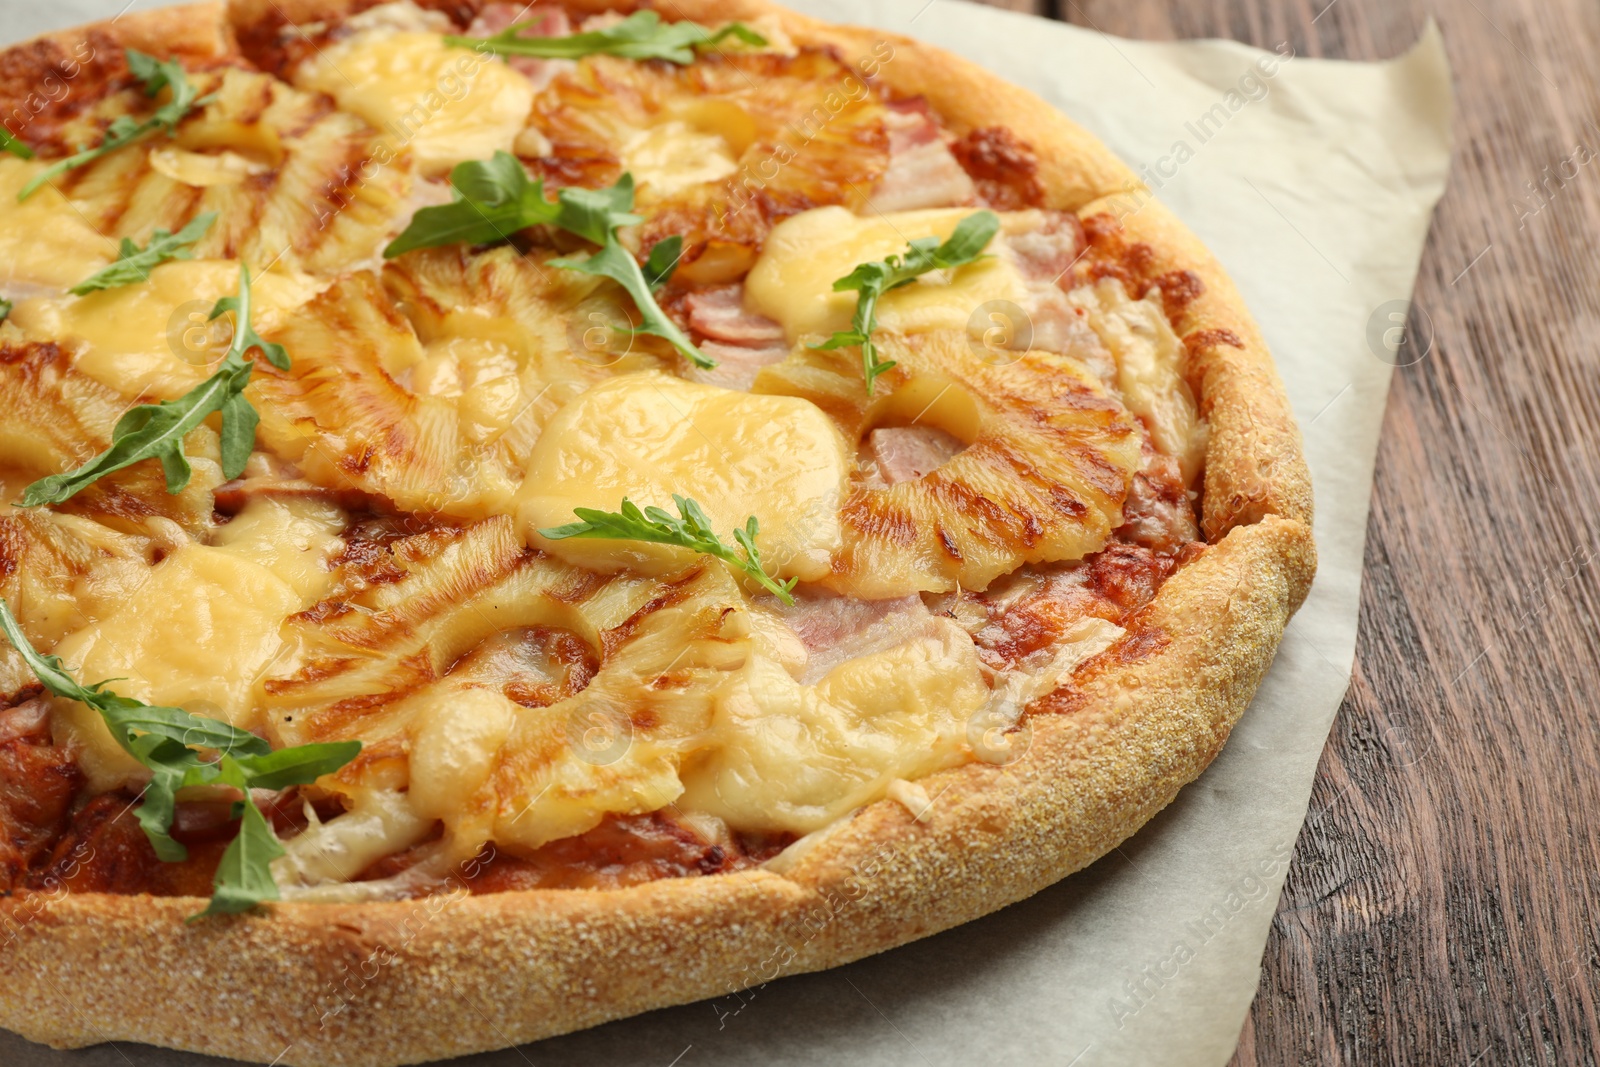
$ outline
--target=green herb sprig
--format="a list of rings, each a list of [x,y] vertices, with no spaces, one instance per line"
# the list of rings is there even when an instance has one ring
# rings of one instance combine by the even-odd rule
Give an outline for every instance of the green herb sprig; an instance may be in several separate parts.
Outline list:
[[[127,237],[122,239],[117,260],[68,290],[72,294],[79,295],[146,281],[154,267],[171,260],[192,258],[191,246],[205,235],[218,216],[216,212],[208,212],[197,216],[175,234],[161,228],[155,230],[146,246],[142,249]]]
[[[170,835],[179,789],[200,786],[232,786],[243,795],[233,805],[233,815],[241,820],[238,834],[224,852],[215,876],[213,897],[202,915],[242,912],[265,900],[276,900],[281,896],[268,865],[285,851],[251,796],[250,789],[279,789],[309,783],[346,765],[361,751],[361,741],[311,744],[273,751],[265,739],[217,720],[196,716],[176,707],[149,705],[107,690],[108,680],[84,686],[75,680],[57,656],[38,653],[30,644],[6,603],[0,600],[0,630],[52,695],[81,702],[98,712],[117,743],[153,774],[135,815],[160,860],[179,863],[187,858],[187,849]],[[207,751],[218,754],[215,760],[204,758]]]
[[[759,529],[758,519],[751,515],[743,528],[734,528],[733,537],[742,551],[742,555],[719,538],[702,508],[693,500],[674,494],[673,500],[680,514],[678,518],[657,507],[640,508],[625,497],[617,513],[585,508],[575,508],[573,513],[582,521],[538,531],[549,539],[583,538],[632,540],[681,546],[716,558],[744,573],[788,604],[794,604],[792,591],[798,579],[781,582],[766,574],[755,542]]]
[[[210,102],[213,97],[200,97],[197,87],[190,81],[180,63],[174,60],[161,61],[135,49],[125,49],[129,70],[143,82],[143,93],[148,98],[153,98],[164,88],[172,91],[169,101],[157,108],[149,118],[139,122],[128,116],[120,116],[113,120],[100,144],[57,161],[30,180],[17,195],[18,202],[24,201],[42,186],[61,174],[89,163],[155,132],[173,133],[177,125],[194,109]]]
[[[575,59],[589,55],[602,54],[637,60],[660,59],[685,66],[695,61],[695,48],[712,47],[731,37],[753,47],[763,47],[768,43],[764,37],[740,23],[730,23],[715,32],[691,21],[663,22],[656,11],[637,11],[617,24],[588,32],[554,37],[523,37],[519,35],[533,23],[518,23],[491,37],[446,36],[444,40],[449,45],[479,49],[501,55]]]
[[[835,292],[855,290],[859,293],[851,330],[837,332],[825,342],[810,346],[815,349],[833,349],[853,345],[860,345],[867,393],[871,397],[876,378],[896,364],[894,360],[879,360],[872,334],[876,327],[876,305],[883,294],[913,282],[921,275],[933,270],[956,268],[984,258],[983,250],[998,231],[999,219],[995,213],[985,210],[965,217],[942,244],[936,236],[913,239],[903,255],[889,255],[885,260],[860,263],[851,273],[835,281],[832,288]]]
[[[561,188],[553,201],[545,198],[542,180],[530,180],[520,161],[501,150],[491,160],[463,162],[452,169],[451,182],[456,199],[452,203],[419,209],[408,226],[383,252],[388,259],[415,249],[462,243],[484,244],[508,241],[514,233],[535,225],[552,225],[601,246],[595,254],[551,260],[551,265],[609,278],[623,287],[633,299],[642,320],[634,332],[660,336],[694,364],[708,369],[717,363],[700,352],[655,302],[654,293],[669,279],[682,248],[681,236],[658,241],[643,269],[617,238],[617,229],[644,221],[633,212],[634,190],[632,175],[625,172],[615,185],[605,189]]]
[[[236,314],[233,341],[218,371],[179,399],[136,406],[123,415],[114,428],[110,448],[76,469],[47,476],[28,486],[20,503],[23,508],[64,502],[98,479],[144,459],[156,458],[162,463],[168,493],[182,492],[193,472],[183,449],[184,437],[213,413],[221,413],[221,465],[224,478],[233,479],[242,473],[252,451],[259,417],[243,394],[255,364],[244,355],[255,348],[274,366],[286,371],[291,364],[284,347],[263,341],[251,324],[250,279],[248,269],[241,264],[238,295],[218,299],[209,316],[212,321],[230,310]]]
[[[0,126],[0,149],[20,159],[30,160],[36,155],[30,147],[14,137],[8,130]]]
[[[13,303],[8,299],[0,297],[0,325],[4,324],[13,309]]]

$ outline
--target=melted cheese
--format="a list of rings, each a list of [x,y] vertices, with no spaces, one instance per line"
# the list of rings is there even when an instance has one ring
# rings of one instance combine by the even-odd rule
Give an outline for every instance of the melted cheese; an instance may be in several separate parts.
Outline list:
[[[1143,420],[1157,449],[1178,461],[1186,484],[1191,484],[1203,465],[1207,436],[1193,393],[1183,375],[1185,350],[1166,317],[1158,289],[1139,300],[1131,300],[1120,281],[1110,277],[1093,286],[1082,286],[1067,294],[1070,302],[1087,313],[1089,324],[1117,360],[1117,390],[1127,408]]]
[[[738,168],[727,141],[721,134],[701,129],[682,119],[672,119],[639,131],[624,144],[622,154],[625,169],[632,173],[638,186],[648,186],[651,194],[658,197],[671,196],[691,186],[714,181],[734,173]]]
[[[236,559],[262,567],[289,586],[301,602],[310,603],[321,598],[329,585],[328,560],[341,550],[343,543],[337,536],[344,523],[343,513],[336,507],[313,498],[291,498],[283,500],[264,498],[255,500],[216,533],[214,550]]]
[[[716,697],[730,675],[746,666],[751,645],[750,613],[729,571],[714,564],[672,585],[619,578],[612,596],[601,594],[582,611],[595,620],[632,618],[631,633],[598,640],[611,646],[598,673],[581,692],[543,708],[520,711],[495,776],[499,805],[493,831],[493,840],[528,850],[593,828],[607,814],[652,812],[676,800],[683,790],[678,770],[686,752],[707,734]]]
[[[809,334],[828,334],[849,328],[858,301],[856,292],[833,292],[833,283],[862,263],[904,253],[910,240],[930,236],[947,237],[971,209],[933,209],[859,218],[843,207],[828,206],[796,215],[775,226],[745,284],[747,309],[782,323],[791,344]],[[950,271],[930,272],[911,284],[884,294],[877,306],[878,326],[907,333],[941,329],[965,330],[975,309],[988,301],[1004,299],[1019,303],[1027,299],[1027,288],[1015,265],[1006,256],[996,256]]]
[[[117,610],[64,638],[53,651],[86,683],[115,677],[114,691],[148,703],[180,707],[249,729],[260,725],[252,693],[256,680],[281,651],[279,628],[285,617],[317,600],[329,579],[323,563],[337,546],[342,517],[336,508],[312,501],[256,500],[221,533],[215,546],[187,544],[150,570],[147,578]],[[96,790],[108,790],[142,778],[144,772],[113,740],[96,711],[75,702],[57,701],[56,730],[81,748],[80,762]]]
[[[342,814],[326,823],[313,822],[305,831],[283,842],[285,855],[271,862],[272,875],[290,899],[316,899],[315,895],[296,889],[350,881],[372,863],[421,841],[433,827],[433,820],[416,814],[406,793],[386,789],[368,788],[351,791],[347,797],[350,807]]]
[[[213,154],[198,153],[175,147],[165,146],[152,150],[148,158],[151,168],[157,172],[182,184],[197,188],[219,185],[237,185],[252,176],[266,173],[272,169],[271,165],[228,150]]]
[[[841,436],[821,410],[804,399],[750,394],[682,381],[656,371],[613,378],[586,391],[555,414],[531,453],[518,502],[518,521],[530,543],[572,563],[605,571],[629,568],[655,575],[687,565],[694,557],[688,549],[633,541],[543,537],[537,530],[573,523],[575,506],[615,512],[623,499],[673,512],[673,493],[700,503],[718,534],[731,545],[731,531],[753,514],[761,523],[757,542],[769,573],[811,580],[827,574],[832,553],[843,543],[838,514],[851,459]]]
[[[174,260],[155,267],[147,281],[89,293],[82,297],[39,297],[18,302],[11,316],[28,338],[76,344],[74,368],[125,395],[177,398],[215,370],[231,343],[230,319],[207,320],[216,299],[238,292],[239,264],[225,260]],[[270,334],[289,311],[312,297],[317,285],[308,277],[273,271],[252,280],[252,322],[259,333]]]
[[[1125,634],[1124,628],[1090,615],[1075,622],[1053,646],[1031,654],[1025,668],[1000,672],[993,679],[991,694],[982,713],[972,721],[968,736],[974,755],[982,761],[1003,765],[1012,762],[1022,754],[1018,740],[1010,731],[1021,721],[1026,708],[1036,700],[1052,692],[1067,681],[1079,666],[1107,649]]]
[[[485,688],[465,688],[444,698],[431,701],[420,712],[413,728],[409,774],[409,798],[412,809],[422,816],[444,820],[451,833],[469,842],[472,852],[488,835],[492,824],[494,791],[488,787],[501,749],[510,734],[518,707],[498,692]]]
[[[982,709],[988,696],[971,639],[950,620],[933,619],[927,636],[840,664],[813,686],[800,685],[779,663],[758,654],[730,683],[716,706],[709,755],[684,772],[683,807],[713,814],[740,828],[805,833],[823,828],[852,809],[881,798],[897,779],[913,779],[967,759],[968,720]]]
[[[45,185],[20,204],[16,198],[22,187],[47,165],[0,155],[0,283],[14,299],[17,284],[57,288],[74,286],[115,258],[118,243],[99,234],[80,211],[52,186]]]
[[[530,81],[499,60],[470,49],[447,46],[438,34],[381,28],[364,31],[329,47],[299,69],[293,79],[298,88],[327,92],[344,110],[356,113],[380,130],[394,150],[409,146],[420,170],[429,177],[445,174],[457,161],[487,159],[497,150],[509,151],[526,122],[535,95]]]
[[[417,359],[395,376],[400,383],[419,395],[456,399],[463,434],[475,445],[491,441],[509,429],[514,419],[526,409],[523,388],[519,377],[522,369],[517,354],[506,343],[491,339],[457,336],[440,338],[428,344]]]

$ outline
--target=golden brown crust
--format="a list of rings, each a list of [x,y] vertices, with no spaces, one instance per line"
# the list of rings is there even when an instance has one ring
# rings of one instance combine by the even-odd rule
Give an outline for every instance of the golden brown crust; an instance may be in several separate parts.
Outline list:
[[[1024,755],[1006,767],[970,764],[923,781],[933,809],[923,824],[892,800],[873,804],[808,843],[779,869],[658,882],[615,891],[540,890],[359,905],[277,905],[253,915],[186,925],[203,900],[104,895],[20,895],[0,902],[9,942],[0,952],[0,1025],[60,1047],[127,1039],[284,1064],[395,1064],[447,1057],[545,1037],[656,1007],[721,994],[778,976],[833,966],[965,922],[1022,898],[1097,859],[1153,816],[1211,762],[1254,693],[1314,573],[1309,484],[1289,408],[1260,336],[1223,272],[1198,242],[1158,205],[1148,204],[1122,221],[1170,269],[1194,270],[1206,289],[1174,318],[1190,345],[1213,435],[1207,459],[1205,521],[1214,543],[1168,581],[1123,639],[1031,710]],[[889,36],[897,55],[879,74],[898,92],[924,95],[956,130],[1000,120],[1035,147],[1049,205],[1092,215],[1098,198],[1136,187],[1125,165],[1041,101],[940,50]],[[790,36],[862,56],[885,34],[835,28],[779,11]],[[138,39],[218,16],[215,6],[126,15],[115,30],[119,41]],[[713,21],[773,13],[760,1],[678,0],[671,15]],[[351,0],[275,0],[294,20],[348,6]]]

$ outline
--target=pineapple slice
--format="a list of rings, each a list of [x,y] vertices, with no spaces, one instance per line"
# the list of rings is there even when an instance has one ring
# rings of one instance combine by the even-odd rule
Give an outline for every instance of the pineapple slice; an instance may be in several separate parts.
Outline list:
[[[362,271],[335,284],[312,301],[272,337],[290,352],[293,365],[285,373],[259,361],[249,391],[259,402],[258,444],[297,464],[306,478],[334,491],[356,490],[388,501],[403,510],[475,519],[508,510],[521,472],[500,439],[479,432],[460,396],[427,395],[406,387],[407,371],[425,362],[425,351],[407,321],[396,311],[373,273]],[[520,415],[512,406],[505,417],[508,423]]]
[[[262,684],[273,733],[285,745],[358,736],[368,743],[362,757],[339,773],[337,789],[409,787],[411,811],[446,823],[446,851],[457,859],[469,857],[488,839],[526,849],[594,827],[607,812],[648,812],[663,806],[682,791],[676,770],[684,750],[709,724],[714,693],[727,675],[745,663],[750,626],[742,595],[723,567],[702,563],[668,579],[602,578],[524,550],[509,520],[496,517],[463,530],[422,533],[389,546],[389,568],[380,581],[354,584],[291,621],[286,635],[296,656]]]
[[[46,509],[7,508],[0,516],[0,598],[11,606],[25,634],[36,647],[52,648],[64,635],[98,619],[124,600],[146,578],[156,542],[150,535],[119,532],[85,517],[63,515]],[[11,693],[17,688],[7,685],[0,692]]]
[[[60,345],[41,341],[20,342],[21,331],[8,322],[0,341],[0,446],[6,467],[18,474],[19,488],[37,478],[79,466],[106,449],[117,421],[131,405],[130,400],[78,370]],[[161,466],[156,460],[143,461],[101,479],[56,509],[70,514],[90,516],[123,533],[144,533],[150,517],[170,520],[191,534],[208,530],[212,524],[212,492],[222,481],[218,437],[211,428],[202,424],[184,443],[194,474],[181,494],[168,494]]]
[[[425,347],[423,362],[401,373],[416,391],[459,398],[471,434],[480,439],[498,438],[516,465],[523,466],[540,432],[557,409],[594,384],[612,375],[671,366],[665,345],[647,336],[631,336],[630,303],[618,286],[592,275],[545,266],[549,253],[520,254],[509,246],[474,255],[458,247],[415,251],[385,266],[383,282]]]
[[[152,537],[119,532],[88,518],[58,514],[48,509],[5,509],[0,514],[0,597],[10,606],[34,648],[49,649],[65,634],[95,621],[124,601],[145,579],[156,542]],[[0,694],[11,699],[38,684],[33,671],[8,643],[0,652]],[[8,499],[21,489],[12,487],[11,479],[0,476]]]
[[[794,55],[738,52],[707,55],[688,67],[594,56],[579,62],[573,72],[559,75],[535,100],[530,128],[545,142],[526,154],[534,169],[563,184],[606,185],[628,170],[638,183],[638,211],[647,218],[636,238],[646,248],[667,235],[682,234],[686,244],[676,277],[695,286],[734,282],[750,268],[769,229],[777,220],[822,204],[843,204],[859,210],[888,165],[887,108],[852,69],[824,50],[805,49]]]
[[[413,179],[410,155],[383,144],[379,134],[358,117],[334,109],[325,97],[296,89],[268,75],[228,67],[219,73],[191,73],[190,78],[216,99],[181,122],[174,137],[149,137],[60,177],[56,182],[93,228],[106,235],[144,240],[155,227],[176,231],[199,213],[216,212],[219,218],[193,249],[198,258],[243,259],[257,274],[276,264],[298,271],[332,274],[355,262],[374,259],[408,212]],[[73,119],[63,137],[70,143],[96,143],[103,125],[120,114],[145,115],[150,104],[132,88],[105,97]]]
[[[664,365],[646,342],[611,324],[628,324],[620,290],[605,280],[541,265],[541,259],[503,247],[476,256],[462,249],[427,250],[407,255],[384,270],[383,283],[364,271],[335,283],[269,336],[289,351],[293,364],[287,373],[259,365],[250,392],[261,399],[261,445],[298,465],[306,478],[333,490],[355,489],[389,501],[401,509],[473,520],[507,512],[544,424],[560,406],[610,375]]]
[[[114,260],[118,250],[117,242],[98,233],[68,199],[53,187],[42,187],[22,203],[17,201],[18,194],[47,164],[41,161],[25,161],[8,156],[0,158],[0,231],[0,286],[13,300],[28,288],[63,289],[76,284]]]
[[[1067,294],[1068,301],[1086,316],[1088,323],[1115,357],[1117,366],[1116,386],[1126,406],[1143,420],[1157,451],[1178,461],[1183,486],[1192,485],[1203,465],[1207,434],[1193,392],[1184,375],[1185,350],[1166,316],[1160,291],[1154,288],[1142,299],[1132,300],[1119,278],[1105,278],[1092,285],[1079,286]]]
[[[505,627],[560,623],[561,617],[551,614],[547,600],[581,596],[588,579],[571,569],[522,565],[523,548],[508,519],[499,517],[461,529],[441,528],[408,536],[378,549],[381,566],[362,568],[360,554],[339,568],[325,599],[287,622],[284,635],[295,652],[264,683],[265,703],[273,728],[286,746],[354,736],[365,718],[428,682],[483,638],[475,629],[488,623],[483,611],[498,612],[502,601],[492,599],[492,589],[534,597],[545,614],[525,617],[526,604],[506,613]]]
[[[880,343],[881,356],[898,364],[879,378],[875,397],[867,398],[856,351],[797,349],[786,361],[764,369],[755,381],[754,391],[804,397],[832,416],[848,440],[859,442],[873,429],[885,425],[934,427],[954,435],[967,447],[923,477],[882,488],[854,487],[843,505],[844,544],[823,584],[847,595],[875,599],[964,588],[982,590],[996,578],[1024,564],[1079,559],[1100,549],[1118,525],[1130,478],[1140,465],[1142,433],[1137,422],[1076,359],[1032,350],[1001,366],[974,355],[964,331],[937,330],[908,336],[885,332]]]
[[[725,567],[703,560],[682,573],[658,582],[620,577],[583,612],[598,629],[596,647],[603,652],[598,671],[586,688],[571,698],[518,716],[493,782],[500,804],[492,835],[496,841],[526,850],[594,828],[606,813],[639,814],[657,810],[676,800],[684,788],[678,770],[687,753],[699,744],[711,724],[713,701],[729,675],[747,663],[752,623],[742,593]],[[621,618],[616,606],[631,606],[641,594],[648,598]]]

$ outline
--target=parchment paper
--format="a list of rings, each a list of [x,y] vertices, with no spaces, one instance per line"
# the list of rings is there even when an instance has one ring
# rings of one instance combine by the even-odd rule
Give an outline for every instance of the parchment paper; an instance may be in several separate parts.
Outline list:
[[[480,1067],[541,1063],[570,1065],[875,1064],[920,1067],[981,1063],[1217,1065],[1229,1059],[1257,984],[1263,945],[1308,800],[1314,769],[1352,670],[1362,550],[1376,445],[1392,364],[1412,362],[1427,339],[1399,334],[1432,207],[1442,193],[1449,157],[1451,83],[1440,35],[1431,25],[1411,53],[1382,65],[1289,59],[1229,42],[1140,43],[958,2],[794,0],[794,6],[819,16],[909,34],[952,49],[1037,92],[1090,129],[1133,165],[1224,262],[1265,331],[1304,432],[1315,483],[1320,569],[1311,596],[1291,626],[1264,686],[1214,766],[1133,839],[1086,871],[996,915],[848,967],[758,988],[736,1016],[708,1002],[663,1010],[574,1035],[462,1061]],[[127,1044],[60,1054],[0,1032],[0,1061],[32,1067],[224,1063]],[[118,13],[125,0],[2,1],[6,41]],[[440,1003],[466,1027],[495,1027],[474,1005]]]

